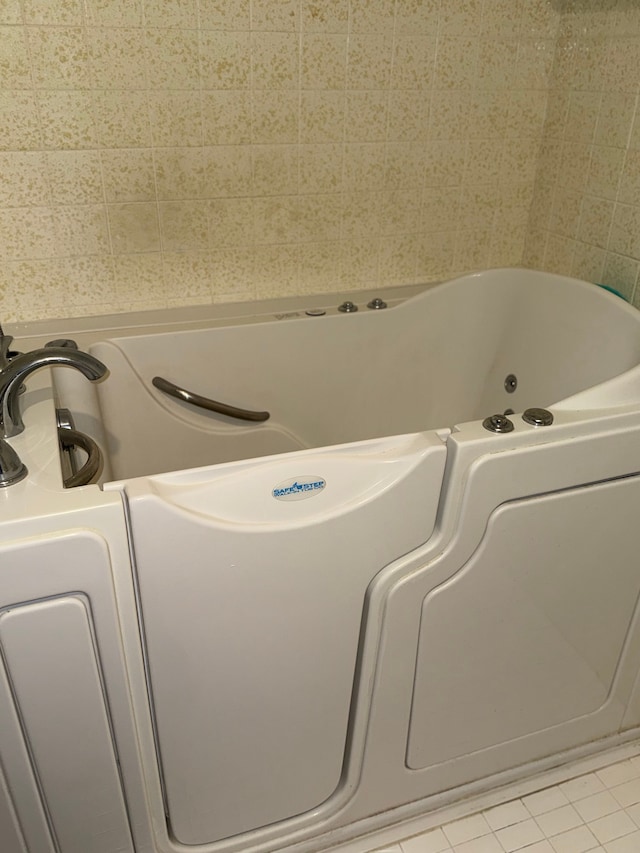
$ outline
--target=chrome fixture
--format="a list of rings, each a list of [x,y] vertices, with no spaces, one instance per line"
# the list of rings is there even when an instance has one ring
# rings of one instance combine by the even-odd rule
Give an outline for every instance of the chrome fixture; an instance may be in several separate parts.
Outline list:
[[[57,408],[56,413],[63,479],[63,484],[65,488],[87,485],[95,481],[102,470],[103,463],[101,450],[95,441],[85,434],[76,430],[72,413],[66,408]],[[84,464],[79,469],[76,463],[74,452],[76,447],[80,447],[86,454],[87,458]]]
[[[543,408],[537,408],[529,408],[524,411],[522,418],[525,422],[535,427],[544,426],[548,426],[552,424],[554,419],[553,414],[549,411]]]
[[[5,440],[0,438],[0,488],[4,488],[12,485],[22,480],[28,474],[28,470],[19,458],[16,452]]]
[[[387,308],[387,304],[382,298],[376,297],[367,304],[367,308],[375,310],[378,310]]]
[[[70,339],[66,339],[57,339],[50,341],[45,344],[45,347],[50,348],[66,348],[75,350],[79,349],[77,344],[74,340]]]
[[[509,374],[505,379],[504,383],[504,387],[507,393],[512,393],[516,390],[518,383],[517,377],[513,374]]]
[[[182,388],[161,377],[157,376],[152,379],[152,384],[164,393],[200,408],[230,417],[242,420],[260,422],[268,420],[270,416],[269,412],[243,409],[208,398]]]
[[[358,306],[351,301],[347,300],[338,307],[338,311],[345,313],[352,313],[358,311]]]
[[[45,347],[28,353],[20,354],[10,358],[0,370],[0,435],[6,439],[19,434],[24,430],[19,404],[19,390],[22,383],[30,374],[42,367],[67,366],[77,369],[90,381],[95,381],[105,376],[107,372],[106,366],[96,358],[84,352],[67,347]]]
[[[486,429],[495,433],[507,433],[514,430],[514,425],[512,421],[503,414],[495,414],[483,420],[483,427]]]
[[[307,309],[305,312],[306,315],[312,317],[317,317],[326,315],[326,310],[322,308],[313,308],[311,309]]]

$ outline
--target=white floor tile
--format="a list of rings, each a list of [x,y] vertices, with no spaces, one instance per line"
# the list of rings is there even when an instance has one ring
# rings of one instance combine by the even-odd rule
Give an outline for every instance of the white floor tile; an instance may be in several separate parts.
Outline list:
[[[540,814],[557,809],[569,803],[568,799],[558,786],[553,788],[549,788],[522,798],[523,803],[527,809],[534,817]]]
[[[589,828],[601,844],[625,835],[635,832],[637,828],[633,820],[623,811],[619,811],[605,816],[589,823]]]
[[[451,849],[451,846],[446,838],[442,829],[438,828],[420,835],[401,841],[402,853],[442,853]]]
[[[573,779],[561,784],[559,788],[567,797],[572,802],[585,798],[599,792],[606,790],[604,785],[600,779],[593,773]]]
[[[640,832],[637,832],[630,835],[606,843],[604,849],[609,853],[638,853],[640,850]]]
[[[507,853],[512,853],[536,842],[544,839],[544,835],[534,819],[529,819],[513,826],[507,827],[496,832],[497,837]]]
[[[526,820],[530,817],[530,813],[525,807],[521,801],[515,800],[488,810],[483,813],[490,827],[494,831],[513,824]]]
[[[584,853],[598,847],[598,841],[585,825],[561,834],[550,839],[552,845],[556,853]]]
[[[636,778],[640,777],[640,766],[635,765],[629,760],[612,765],[595,772],[606,787],[610,788]]]
[[[449,842],[454,847],[465,842],[481,836],[491,833],[491,829],[483,815],[473,815],[443,826],[443,831]]]
[[[494,834],[471,840],[460,845],[454,846],[454,853],[504,853],[503,849]]]
[[[620,805],[610,792],[606,791],[591,796],[578,801],[574,805],[576,810],[585,822],[589,822],[620,810]]]
[[[613,796],[620,804],[623,808],[640,802],[640,779],[637,779],[612,788],[611,792]]]
[[[546,837],[557,835],[568,830],[582,825],[583,821],[573,805],[567,805],[559,809],[539,815],[536,819],[538,825]]]

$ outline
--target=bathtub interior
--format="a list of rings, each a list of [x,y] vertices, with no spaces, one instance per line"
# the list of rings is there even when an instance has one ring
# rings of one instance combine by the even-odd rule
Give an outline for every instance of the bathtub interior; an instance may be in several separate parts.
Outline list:
[[[57,371],[59,394],[107,453],[106,479],[121,479],[389,436],[450,427],[510,409],[518,413],[531,406],[546,407],[627,371],[640,362],[640,316],[621,300],[584,282],[523,270],[495,270],[464,277],[435,286],[387,310],[277,320],[273,318],[209,328],[113,337],[93,342],[89,350],[107,364],[111,375],[94,389],[66,371]],[[157,375],[196,393],[240,407],[271,412],[268,422],[248,423],[198,409],[164,395],[151,384]],[[504,379],[511,375],[517,378],[516,391],[507,392]]]

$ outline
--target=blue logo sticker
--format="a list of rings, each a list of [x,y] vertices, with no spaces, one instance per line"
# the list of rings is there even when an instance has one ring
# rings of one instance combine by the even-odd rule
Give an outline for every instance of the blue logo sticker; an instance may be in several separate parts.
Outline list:
[[[285,481],[277,485],[272,491],[272,496],[279,500],[286,501],[303,500],[314,496],[323,490],[326,486],[326,482],[322,477],[311,475],[304,475],[293,480]]]

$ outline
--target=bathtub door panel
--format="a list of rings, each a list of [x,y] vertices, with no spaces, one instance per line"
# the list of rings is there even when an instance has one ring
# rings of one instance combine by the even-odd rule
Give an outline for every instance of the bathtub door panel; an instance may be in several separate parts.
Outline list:
[[[424,542],[432,532],[445,456],[444,444],[434,438],[433,446],[394,460],[387,444],[378,458],[372,449],[293,459],[208,474],[212,482],[203,482],[204,475],[179,475],[128,484],[127,492],[161,762],[172,833],[183,844],[201,844],[232,836],[299,815],[319,806],[333,794],[341,780],[365,592],[372,578],[388,563]],[[296,474],[319,472],[328,483],[321,493],[305,501],[285,502],[272,498],[272,487]],[[398,464],[409,466],[395,482],[383,482]],[[201,479],[192,486],[179,485],[190,477]]]
[[[635,508],[640,497],[637,480],[622,481],[508,503],[494,510],[479,548],[456,575],[427,594],[423,603],[407,756],[408,767],[418,769],[450,762],[518,740],[531,739],[530,759],[545,753],[545,733],[564,727],[566,747],[615,731],[623,715],[625,697],[616,696],[615,679],[640,592],[637,557],[640,547]]]

